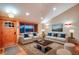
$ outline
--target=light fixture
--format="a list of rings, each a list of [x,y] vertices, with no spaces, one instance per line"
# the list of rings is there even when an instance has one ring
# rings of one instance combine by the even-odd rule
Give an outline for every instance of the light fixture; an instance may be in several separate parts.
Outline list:
[[[42,20],[45,18],[41,17],[41,21]]]
[[[5,9],[6,13],[11,14],[11,13],[14,14],[18,14],[18,12],[15,8],[11,7],[6,7]]]
[[[49,28],[49,24],[48,23],[44,25],[47,25],[45,26],[47,30]]]
[[[48,24],[47,22],[46,26],[50,25]]]
[[[9,19],[10,18],[14,18],[14,14],[8,14]]]
[[[15,10],[11,12],[14,14],[17,14],[17,11]]]
[[[6,13],[11,13],[11,9],[6,9]]]
[[[70,38],[73,39],[74,37],[73,38],[74,30],[72,29],[68,31],[70,32]]]
[[[54,7],[53,10],[54,11],[57,9]]]
[[[72,26],[72,21],[67,21],[69,22],[65,22],[65,27],[69,28],[70,27]]]
[[[7,13],[9,18],[14,18],[17,13],[18,15],[18,11],[14,8],[11,6],[7,6],[9,7],[5,7],[5,9],[4,9],[6,13]]]
[[[31,14],[27,12],[26,11],[26,15],[29,16]]]
[[[46,19],[45,19],[40,23],[44,23],[45,24],[49,22],[48,18]]]

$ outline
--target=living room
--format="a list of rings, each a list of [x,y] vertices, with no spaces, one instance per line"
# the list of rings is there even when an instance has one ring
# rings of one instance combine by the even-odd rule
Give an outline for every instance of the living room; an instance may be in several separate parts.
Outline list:
[[[77,3],[44,3],[46,4],[40,3],[36,3],[38,4],[32,3],[2,3],[4,4],[0,4],[0,30],[1,28],[0,35],[0,54],[3,55],[79,55],[79,34],[78,36],[79,31],[77,30],[79,30],[78,26],[79,26],[78,22],[79,24],[79,4]]]

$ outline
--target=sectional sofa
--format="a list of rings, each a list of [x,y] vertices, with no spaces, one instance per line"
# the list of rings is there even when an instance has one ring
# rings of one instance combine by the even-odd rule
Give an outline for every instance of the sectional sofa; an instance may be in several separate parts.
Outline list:
[[[19,37],[19,43],[24,44],[32,42],[38,39],[39,37],[38,33],[37,32],[33,32],[29,33],[30,32],[26,33],[21,33]]]
[[[46,41],[47,40],[53,41],[59,43],[64,44],[66,40],[66,33],[62,32],[49,32],[46,37]]]
[[[66,33],[62,32],[48,32],[45,39],[48,40],[59,43],[64,44],[66,41]],[[21,33],[19,38],[19,42],[22,44],[24,44],[32,42],[40,38],[38,33],[36,32],[33,32],[29,33]]]

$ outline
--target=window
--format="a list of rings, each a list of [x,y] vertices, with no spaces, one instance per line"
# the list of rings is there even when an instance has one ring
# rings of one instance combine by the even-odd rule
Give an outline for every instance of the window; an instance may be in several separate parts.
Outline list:
[[[10,22],[11,21],[6,21],[5,23],[4,21],[4,26],[7,27],[14,27],[14,23]]]
[[[33,32],[34,30],[34,26],[30,25],[25,25],[25,31],[28,32]]]
[[[33,25],[25,24],[21,23],[20,26],[20,33],[29,32],[34,32],[35,30],[35,25],[31,24]]]
[[[20,24],[20,33],[24,33],[24,24]]]

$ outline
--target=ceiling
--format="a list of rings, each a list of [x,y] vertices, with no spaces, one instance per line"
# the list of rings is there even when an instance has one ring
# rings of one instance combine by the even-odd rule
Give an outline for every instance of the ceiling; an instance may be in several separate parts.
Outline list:
[[[22,22],[23,21],[33,21],[38,22],[38,23],[42,21],[43,22],[45,22],[45,20],[50,20],[63,12],[76,5],[77,4],[71,3],[0,3],[0,10],[2,14],[0,15],[7,16],[6,12],[5,11],[6,6],[7,7],[11,7],[16,9],[18,11],[18,15],[17,13],[16,18],[20,18]],[[26,16],[25,13],[28,12],[31,14],[28,16]],[[54,10],[53,12],[53,8],[56,8],[55,12]],[[44,19],[41,19],[42,16]],[[22,20],[23,19],[25,20]]]

